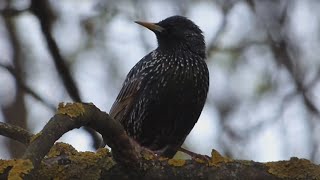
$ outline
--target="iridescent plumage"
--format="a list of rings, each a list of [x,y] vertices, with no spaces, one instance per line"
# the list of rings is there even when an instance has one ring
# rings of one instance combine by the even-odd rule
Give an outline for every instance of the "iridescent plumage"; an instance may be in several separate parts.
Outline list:
[[[141,145],[163,156],[169,157],[173,157],[176,152],[192,129],[197,121],[203,108],[207,95],[209,84],[209,74],[205,60],[205,44],[202,32],[193,22],[182,16],[172,16],[158,23],[154,23],[137,22],[153,31],[156,35],[158,42],[158,48],[149,53],[136,64],[128,74],[120,92],[109,113],[114,119],[119,120],[129,135],[137,141]]]

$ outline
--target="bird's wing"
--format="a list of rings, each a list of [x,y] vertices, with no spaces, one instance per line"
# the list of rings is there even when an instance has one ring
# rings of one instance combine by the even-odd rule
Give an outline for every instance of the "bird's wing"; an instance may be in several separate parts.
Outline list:
[[[129,81],[124,83],[122,88],[119,94],[110,111],[110,116],[117,120],[122,120],[126,113],[131,107],[135,98],[136,94],[138,93],[139,89],[138,84],[139,86],[139,79],[135,78]]]
[[[110,116],[117,120],[122,121],[130,111],[135,100],[137,99],[142,86],[143,80],[143,79],[138,71],[142,68],[143,65],[142,60],[134,66],[128,74],[124,83],[123,84],[122,88],[119,93],[110,111]],[[147,58],[149,57],[145,57],[143,58]]]

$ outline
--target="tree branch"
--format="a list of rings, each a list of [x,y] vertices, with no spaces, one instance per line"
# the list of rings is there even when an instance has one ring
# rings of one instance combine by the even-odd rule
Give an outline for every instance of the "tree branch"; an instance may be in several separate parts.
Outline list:
[[[5,121],[11,124],[17,125],[23,128],[27,129],[27,123],[26,119],[27,113],[25,101],[24,96],[25,94],[23,90],[19,88],[16,88],[15,96],[12,102],[6,106],[2,107],[3,116]],[[23,55],[24,55],[20,40],[18,36],[17,28],[13,17],[7,16],[3,18],[8,34],[8,39],[10,42],[13,57],[12,58],[12,64],[15,70],[16,75],[22,78],[24,77],[22,75],[24,71],[23,62]],[[24,153],[25,147],[21,144],[13,141],[9,141],[6,143],[11,157],[19,157]],[[18,83],[16,80],[15,84],[17,85]],[[8,1],[9,5],[12,2]]]
[[[42,32],[46,40],[47,46],[48,44],[48,49],[50,53],[53,58],[54,63],[60,77],[61,78],[66,89],[71,98],[76,102],[81,102],[81,98],[79,92],[79,91],[74,80],[71,75],[70,71],[65,61],[60,52],[56,42],[55,41],[51,33],[52,26],[54,21],[55,21],[55,15],[52,10],[48,1],[46,0],[32,0],[30,9],[31,11],[39,20]]]
[[[303,74],[301,74],[298,68],[298,66],[295,66],[295,62],[292,56],[290,56],[290,51],[291,49],[293,53],[294,52],[292,46],[290,46],[289,38],[284,37],[274,38],[273,39],[272,33],[270,28],[269,28],[264,24],[266,27],[267,34],[270,41],[270,46],[275,56],[275,60],[284,67],[292,78],[295,86],[296,87],[296,91],[300,93],[303,99],[304,103],[308,110],[319,117],[320,117],[320,111],[310,97],[309,93],[308,92],[308,88],[312,87],[315,82],[313,82],[318,80],[318,76],[313,80],[309,86],[304,84],[303,81]],[[289,4],[287,0],[286,5],[286,6],[281,15],[278,21],[281,26],[278,28],[271,29],[278,33],[276,34],[281,34],[282,30],[281,27],[283,27],[285,22],[287,18],[287,12]],[[248,4],[251,6],[252,10],[256,12],[255,2],[252,0],[247,0]],[[318,73],[317,71],[317,76],[320,74],[320,70]]]
[[[68,66],[65,59],[62,56],[59,50],[58,46],[51,33],[52,26],[56,18],[56,17],[52,9],[48,0],[32,0],[30,9],[33,13],[39,20],[42,32],[46,40],[47,46],[48,44],[48,49],[53,59],[55,66],[69,95],[73,101],[78,102],[82,102],[80,94],[76,84],[71,74]],[[84,128],[91,136],[93,140],[95,149],[99,147],[101,139],[93,130],[88,128]]]
[[[131,140],[126,134],[123,128],[119,122],[114,120],[106,113],[101,111],[92,104],[76,103],[72,104],[68,104],[66,105],[60,104],[57,113],[53,116],[40,133],[35,136],[28,147],[23,157],[25,159],[30,159],[32,162],[35,168],[39,167],[40,163],[44,156],[48,153],[50,149],[53,145],[55,141],[59,139],[62,135],[71,130],[75,128],[79,128],[83,126],[86,126],[94,129],[102,135],[107,143],[113,150],[113,155],[116,161],[126,166],[132,166],[139,159],[136,147]]]
[[[17,126],[12,125],[8,123],[6,123],[0,122],[0,135],[2,135],[17,141],[27,146],[29,144],[30,140],[33,135],[33,134],[29,132],[24,129]]]
[[[5,8],[6,9],[1,9],[0,12],[0,14],[4,16],[5,17],[14,17],[19,15],[29,10],[29,8],[21,9]]]
[[[0,63],[0,67],[2,67],[8,71],[15,79],[18,86],[18,87],[26,93],[33,97],[33,98],[37,100],[47,107],[52,110],[54,110],[56,109],[54,105],[46,101],[38,94],[31,88],[27,85],[25,84],[23,80],[20,76],[16,71],[14,68],[14,67]]]
[[[12,160],[0,160],[0,177],[8,178],[41,179],[51,179],[55,178],[72,179],[182,179],[269,179],[292,179],[299,178],[303,179],[308,178],[320,178],[319,172],[320,166],[313,164],[309,161],[304,159],[292,158],[288,161],[284,161],[265,163],[259,163],[251,161],[235,160],[221,156],[217,151],[212,151],[211,157],[207,162],[200,159],[191,160],[171,159],[157,157],[152,153],[142,148],[127,136],[123,128],[119,122],[114,120],[106,113],[101,111],[92,104],[76,103],[64,105],[60,104],[57,112],[46,125],[41,132],[32,137],[29,145],[22,159]],[[72,146],[60,143],[53,145],[55,141],[68,131],[82,126],[87,126],[96,130],[101,133],[112,150],[113,160],[107,149],[99,149],[96,153],[90,152],[77,152]]]

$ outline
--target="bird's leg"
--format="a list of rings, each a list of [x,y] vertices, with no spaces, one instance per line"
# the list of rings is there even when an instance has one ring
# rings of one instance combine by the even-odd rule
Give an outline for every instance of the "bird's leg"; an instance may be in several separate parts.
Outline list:
[[[151,159],[158,159],[159,157],[159,155],[157,154],[158,153],[148,148],[140,146],[142,147],[140,147],[141,149],[140,153],[146,158]]]
[[[205,155],[198,154],[188,150],[181,147],[178,149],[181,153],[182,152],[189,155],[193,160],[198,159],[205,160],[203,161],[207,162],[211,161],[211,158],[209,156]]]
[[[131,142],[136,149],[136,151],[140,153],[140,155],[146,159],[158,159],[159,157],[159,155],[154,151],[148,148],[143,146],[134,139],[132,138],[130,138]]]

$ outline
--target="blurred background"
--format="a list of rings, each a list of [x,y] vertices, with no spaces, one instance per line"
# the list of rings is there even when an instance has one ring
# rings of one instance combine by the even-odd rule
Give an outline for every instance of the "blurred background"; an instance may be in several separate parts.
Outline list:
[[[188,149],[197,153],[209,154],[213,148],[223,154],[236,159],[245,159],[264,162],[287,159],[293,156],[309,159],[316,163],[320,162],[320,0],[271,0],[267,1],[259,0],[152,0],[1,0],[0,7],[0,121],[14,124],[27,129],[34,133],[39,132],[53,115],[59,102],[81,101],[93,103],[102,110],[108,112],[120,89],[126,75],[136,62],[149,52],[157,47],[156,39],[153,33],[132,22],[138,20],[157,22],[171,15],[182,15],[191,19],[203,30],[207,46],[207,62],[210,73],[210,89],[205,107],[198,122],[183,145]],[[59,141],[70,143],[79,151],[95,151],[98,137],[91,130],[81,128],[67,133]],[[25,147],[0,135],[0,159],[19,157],[23,152]]]

